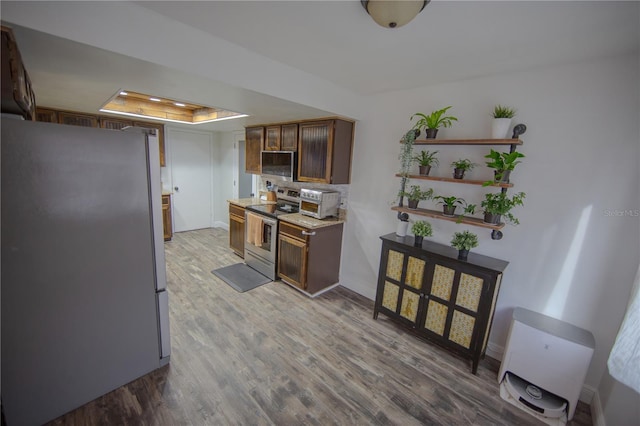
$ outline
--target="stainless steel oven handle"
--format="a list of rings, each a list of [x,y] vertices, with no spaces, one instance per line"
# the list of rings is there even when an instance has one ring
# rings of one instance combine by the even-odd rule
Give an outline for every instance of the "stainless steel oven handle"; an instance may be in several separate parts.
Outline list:
[[[308,236],[312,236],[316,235],[316,231],[309,232],[305,231],[301,231],[301,234],[304,235]]]

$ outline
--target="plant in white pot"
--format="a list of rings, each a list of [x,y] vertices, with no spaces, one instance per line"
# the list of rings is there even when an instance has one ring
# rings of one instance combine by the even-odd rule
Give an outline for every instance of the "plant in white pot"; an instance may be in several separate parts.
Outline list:
[[[469,250],[478,246],[478,240],[477,235],[469,231],[464,231],[462,232],[455,232],[452,240],[451,241],[451,245],[459,251],[458,259],[462,260],[466,260],[468,256]]]
[[[492,116],[494,119],[492,123],[492,138],[497,139],[502,139],[506,138],[511,124],[512,118],[516,115],[516,110],[512,108],[505,106],[500,105],[496,105],[492,114]]]

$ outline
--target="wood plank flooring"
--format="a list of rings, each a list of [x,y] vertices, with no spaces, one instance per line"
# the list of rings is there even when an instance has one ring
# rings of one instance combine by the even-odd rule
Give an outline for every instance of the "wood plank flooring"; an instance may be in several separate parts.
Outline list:
[[[243,261],[228,248],[228,232],[215,228],[174,234],[173,241],[165,243],[170,304],[172,357],[170,364],[52,421],[50,425],[430,425],[539,425],[543,423],[500,399],[497,380],[498,362],[489,358],[481,361],[477,376],[471,374],[468,362],[406,333],[381,314],[376,322],[372,318],[373,302],[342,287],[338,287],[314,299],[310,299],[282,282],[272,282],[245,293],[239,293],[212,274],[210,270]],[[580,403],[571,426],[592,424],[588,405]]]

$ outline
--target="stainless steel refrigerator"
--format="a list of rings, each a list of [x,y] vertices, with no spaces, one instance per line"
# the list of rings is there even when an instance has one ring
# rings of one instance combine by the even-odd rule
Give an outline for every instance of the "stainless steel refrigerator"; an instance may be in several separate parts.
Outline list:
[[[129,132],[24,121],[3,117],[1,127],[1,397],[7,425],[38,425],[53,419],[168,363],[170,354],[168,304],[162,225],[159,149],[156,137],[138,129]]]

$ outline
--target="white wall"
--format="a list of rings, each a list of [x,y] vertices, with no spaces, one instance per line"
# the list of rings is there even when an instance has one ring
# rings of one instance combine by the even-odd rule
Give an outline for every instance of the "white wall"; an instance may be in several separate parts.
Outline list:
[[[502,241],[491,240],[488,230],[433,219],[434,241],[449,244],[453,232],[467,228],[478,234],[480,242],[476,252],[509,261],[498,301],[490,342],[491,348],[498,353],[503,349],[513,307],[522,306],[566,321],[591,331],[596,339],[596,351],[586,381],[587,386],[597,387],[605,368],[605,363],[623,314],[640,254],[638,217],[612,216],[608,212],[639,209],[639,150],[638,57],[634,56],[510,74],[382,95],[369,100],[372,109],[359,124],[355,146],[341,283],[370,298],[374,298],[381,245],[378,236],[395,231],[397,215],[389,209],[399,188],[399,179],[393,176],[398,170],[399,138],[412,126],[408,119],[414,112],[426,112],[453,104],[450,112],[460,120],[452,129],[444,129],[439,137],[478,138],[490,136],[490,112],[496,103],[511,105],[519,110],[515,122],[525,123],[529,129],[522,137],[524,145],[518,149],[527,156],[512,175],[513,190],[526,192],[525,206],[514,212],[521,222],[520,226],[506,226]],[[459,157],[467,157],[484,166],[483,156],[489,147],[439,147],[441,166],[431,174],[450,176],[449,163]],[[422,187],[433,187],[436,193],[461,196],[478,205],[486,188],[424,181]],[[482,179],[491,175],[487,167],[480,167],[468,177]]]
[[[213,199],[213,206],[214,227],[220,227],[229,230],[228,209],[227,200],[234,198],[234,182],[237,178],[235,175],[234,164],[237,154],[237,149],[234,149],[234,137],[232,132],[216,132],[218,136],[215,142],[214,150],[217,154],[216,159],[213,164],[214,172],[214,187],[217,189]]]

